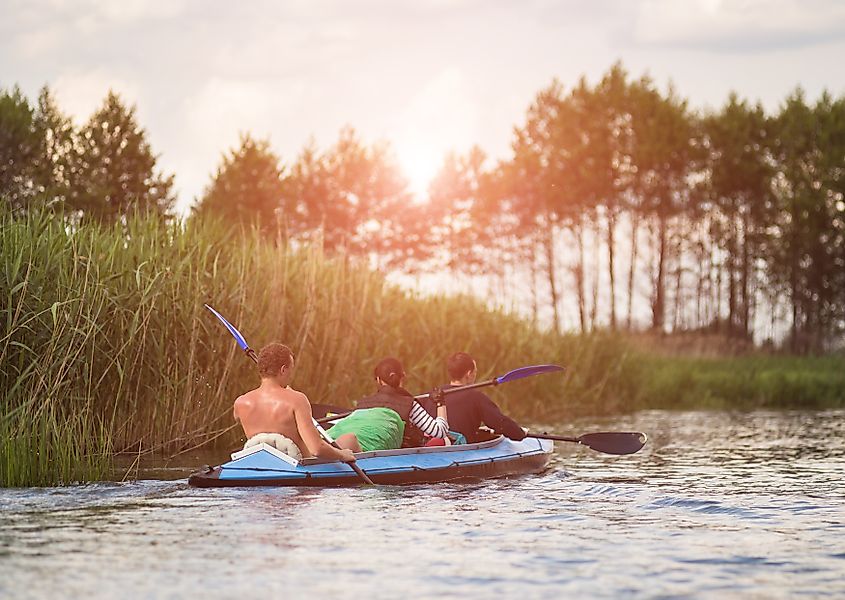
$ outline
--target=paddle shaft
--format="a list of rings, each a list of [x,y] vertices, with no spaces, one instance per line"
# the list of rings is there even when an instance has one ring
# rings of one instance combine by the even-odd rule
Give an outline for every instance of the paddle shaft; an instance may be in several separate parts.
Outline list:
[[[559,435],[540,433],[529,433],[526,437],[533,437],[533,438],[567,442],[581,443],[580,439],[576,437],[563,436]]]
[[[586,446],[593,450],[607,454],[624,455],[636,453],[644,446],[648,439],[647,434],[640,432],[595,432],[581,435],[577,437],[564,436],[544,433],[529,433],[528,437],[550,440],[576,443]]]
[[[437,392],[430,392],[418,395],[414,397],[417,400],[428,398],[437,393],[441,393],[446,395],[457,392],[489,386],[494,386],[499,385],[498,377],[490,380],[459,386],[452,388],[442,389]]]
[[[444,395],[455,392],[460,391],[493,385],[498,385],[497,379],[487,381],[454,388],[441,390]],[[350,415],[355,411],[349,411],[317,419],[318,423],[322,424],[338,420]],[[413,397],[416,400],[421,400],[431,397],[432,393],[425,393]]]
[[[435,392],[429,392],[414,396],[414,400],[420,400],[432,397],[433,394],[440,394],[445,395],[477,388],[492,386],[497,386],[508,381],[500,381],[501,377],[499,377],[485,381],[444,389],[440,389]],[[317,422],[321,424],[332,422],[350,415],[353,411],[349,411],[317,419]],[[531,376],[528,373],[522,377]],[[532,373],[536,375],[541,373]]]
[[[321,425],[327,423],[335,421],[351,415],[355,411],[347,411],[349,412],[344,412],[316,419],[316,422]]]
[[[549,364],[541,365],[528,366],[515,369],[501,376],[488,380],[454,387],[446,389],[442,388],[438,388],[431,392],[415,396],[417,400],[434,396],[440,396],[468,390],[491,386],[495,386],[540,374],[563,371],[565,368],[558,365]]]
[[[363,482],[368,485],[373,485],[372,481],[355,461],[347,463],[356,473]],[[312,419],[318,431],[330,445],[339,450],[341,449],[334,440],[329,437],[325,431],[316,420]],[[244,351],[247,356],[255,363],[258,364],[258,359],[256,353],[251,348],[247,347]]]

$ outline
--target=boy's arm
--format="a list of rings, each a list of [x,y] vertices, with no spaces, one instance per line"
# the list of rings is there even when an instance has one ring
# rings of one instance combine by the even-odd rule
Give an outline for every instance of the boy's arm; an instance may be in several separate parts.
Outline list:
[[[307,448],[311,454],[320,458],[348,461],[352,452],[344,452],[325,442],[314,425],[312,412],[310,403],[305,395],[300,393],[297,397],[294,403],[294,412],[298,431]]]
[[[524,439],[526,435],[525,431],[511,418],[503,414],[497,405],[485,394],[479,392],[479,402],[481,410],[482,422],[488,427],[492,429],[496,432],[504,435],[510,439],[517,441]]]

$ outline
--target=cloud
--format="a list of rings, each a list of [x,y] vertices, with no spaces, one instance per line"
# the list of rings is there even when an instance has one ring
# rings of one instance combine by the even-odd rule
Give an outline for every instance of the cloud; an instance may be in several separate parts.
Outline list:
[[[845,40],[845,3],[831,0],[691,0],[684,2],[676,0],[644,0],[639,7],[634,28],[634,40],[643,44],[673,46],[704,47],[716,50],[752,50],[811,45],[827,42],[834,39]]]
[[[414,181],[421,182],[450,148],[462,153],[475,142],[495,158],[509,154],[512,125],[521,122],[531,98],[555,76],[570,86],[583,72],[593,83],[618,58],[635,76],[647,70],[661,83],[673,78],[694,104],[719,105],[731,88],[773,107],[798,83],[812,96],[825,87],[842,90],[843,74],[837,62],[845,45],[845,3],[828,0],[591,0],[479,0],[361,1],[255,0],[245,3],[130,0],[0,0],[0,68],[5,86],[17,83],[32,97],[45,82],[56,91],[60,108],[86,120],[111,87],[138,108],[138,116],[164,169],[175,174],[185,203],[201,192],[224,151],[238,144],[239,131],[270,138],[284,162],[290,162],[312,135],[320,148],[332,144],[341,126],[352,125],[365,141],[388,140],[403,163],[415,165]],[[824,45],[819,42],[838,38],[843,41]]]
[[[94,13],[107,22],[135,22],[145,20],[169,19],[178,16],[184,11],[188,0],[168,0],[164,2],[151,2],[147,0],[123,0],[116,2],[105,0],[94,1],[88,0]]]
[[[68,17],[84,17],[94,19],[106,24],[113,23],[133,22],[176,17],[184,11],[187,5],[187,0],[168,0],[164,2],[150,2],[146,0],[122,0],[118,3],[107,0],[18,0],[12,4],[16,10],[26,10],[28,14],[50,15],[51,18],[67,21]]]
[[[265,80],[235,79],[212,77],[203,83],[198,92],[183,101],[183,113],[186,117],[186,131],[192,139],[200,143],[214,142],[218,149],[221,140],[236,140],[239,132],[252,132],[258,137],[265,137],[277,121],[280,114],[293,114],[304,89],[302,84],[282,83]]]
[[[92,70],[82,71],[69,71],[59,76],[51,86],[56,96],[59,105],[63,111],[71,116],[79,123],[86,121],[94,111],[98,109],[110,89],[118,94],[126,105],[142,105],[141,98],[140,85],[133,81],[116,75],[104,69],[97,68]]]
[[[59,52],[78,54],[84,53],[85,49],[102,42],[103,34],[121,34],[151,26],[156,22],[175,19],[183,13],[187,5],[186,0],[168,0],[164,2],[149,2],[145,0],[123,0],[116,2],[97,0],[11,0],[6,24],[0,25],[0,34],[12,40],[11,50],[18,59],[32,60],[41,57],[53,57]]]
[[[444,133],[449,133],[446,137],[468,144],[473,140],[476,121],[476,105],[472,98],[461,70],[455,67],[448,67],[437,74],[434,78],[427,82],[400,113],[396,122],[400,134],[431,142],[435,142],[444,138]]]
[[[270,138],[271,142],[278,142],[277,136],[285,133],[280,122],[282,115],[296,114],[302,102],[304,85],[263,80],[211,77],[202,83],[196,93],[185,98],[180,105],[172,108],[179,116],[180,129],[171,146],[172,156],[164,158],[163,165],[179,174],[179,187],[188,193],[181,198],[180,208],[184,209],[201,191],[220,162],[221,156],[237,146],[241,134],[248,133],[258,139]]]
[[[51,24],[40,29],[25,31],[18,34],[15,45],[18,52],[21,58],[30,59],[40,56],[48,55],[56,49],[60,47],[64,40],[64,33],[62,27]]]

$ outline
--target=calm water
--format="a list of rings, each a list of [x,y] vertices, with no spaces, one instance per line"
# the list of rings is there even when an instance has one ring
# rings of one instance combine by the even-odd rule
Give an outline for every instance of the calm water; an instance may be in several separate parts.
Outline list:
[[[628,418],[554,427],[561,433],[582,433],[592,430],[644,430],[652,439],[638,455],[613,458],[568,444],[559,444],[552,470],[543,475],[480,483],[423,487],[329,490],[307,489],[200,490],[188,488],[184,480],[89,485],[71,488],[0,491],[0,597],[184,597],[201,593],[203,598],[262,597],[299,597],[316,593],[392,599],[401,593],[414,597],[467,598],[503,594],[509,597],[746,597],[845,596],[845,410],[820,413],[782,412],[742,414],[645,412]],[[184,477],[188,471],[174,468],[171,477]]]

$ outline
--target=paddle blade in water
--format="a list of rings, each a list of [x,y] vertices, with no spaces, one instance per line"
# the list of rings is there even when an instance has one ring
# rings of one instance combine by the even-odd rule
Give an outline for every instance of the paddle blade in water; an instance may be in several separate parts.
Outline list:
[[[610,454],[623,455],[636,453],[644,446],[648,439],[646,434],[641,432],[598,432],[581,435],[577,439],[578,442],[597,451]]]
[[[242,350],[247,351],[249,350],[249,346],[240,332],[232,325],[219,313],[209,305],[205,304],[204,306],[210,311],[219,319],[232,335]]]
[[[540,374],[560,371],[564,371],[564,367],[548,364],[546,365],[538,365],[519,368],[511,371],[504,375],[495,379],[496,384],[500,384]]]

